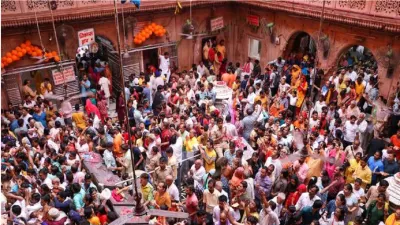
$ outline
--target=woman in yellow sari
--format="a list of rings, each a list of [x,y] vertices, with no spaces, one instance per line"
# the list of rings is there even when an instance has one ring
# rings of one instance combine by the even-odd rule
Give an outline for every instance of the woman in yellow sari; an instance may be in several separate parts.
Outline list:
[[[350,165],[346,168],[345,173],[346,184],[347,183],[353,183],[355,180],[353,176],[354,171],[359,167],[361,158],[361,153],[357,153],[354,158],[348,161],[349,162],[348,165]]]
[[[358,77],[355,83],[356,100],[358,102],[359,102],[364,93],[365,87],[363,83],[362,82],[362,78],[360,77]]]
[[[307,78],[303,75],[301,78],[296,81],[296,83],[295,87],[297,90],[297,94],[296,111],[296,115],[299,113],[307,93],[308,85],[306,79]]]
[[[318,152],[318,156],[320,156],[315,158],[311,157],[307,157],[309,158],[307,162],[309,168],[307,176],[307,180],[314,176],[318,177],[320,176],[324,166],[324,162],[323,158],[325,157],[325,150],[326,146],[325,142],[320,142]],[[310,147],[308,145],[309,151],[308,149],[310,155],[314,153]]]

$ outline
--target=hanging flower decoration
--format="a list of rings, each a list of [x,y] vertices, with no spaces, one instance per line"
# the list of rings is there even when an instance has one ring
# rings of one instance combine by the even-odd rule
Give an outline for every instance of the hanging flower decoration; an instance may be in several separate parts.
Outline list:
[[[134,38],[134,44],[139,45],[141,44],[149,38],[153,34],[158,37],[161,37],[165,35],[166,31],[166,29],[162,26],[155,23],[148,24],[150,25],[144,27]]]
[[[31,44],[31,41],[28,40],[9,52],[6,53],[4,57],[1,58],[1,67],[2,69],[6,67],[14,62],[18,61],[26,55],[28,55],[32,57],[42,57],[44,53],[45,59],[46,57],[45,62],[47,62],[51,59],[52,59],[56,62],[60,62],[60,57],[56,51],[50,52],[43,52],[41,48],[38,47]]]

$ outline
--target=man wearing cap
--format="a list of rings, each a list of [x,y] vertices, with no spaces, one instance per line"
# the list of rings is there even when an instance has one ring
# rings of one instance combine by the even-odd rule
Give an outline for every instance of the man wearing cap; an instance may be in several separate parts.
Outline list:
[[[47,222],[46,220],[45,222],[49,225],[62,225],[68,223],[69,220],[66,214],[62,211],[61,211],[56,208],[51,208],[48,212],[49,217]]]

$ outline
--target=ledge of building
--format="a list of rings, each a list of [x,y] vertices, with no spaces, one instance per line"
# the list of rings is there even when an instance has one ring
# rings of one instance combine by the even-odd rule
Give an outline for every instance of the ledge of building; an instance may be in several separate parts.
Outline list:
[[[182,0],[180,1],[185,11],[191,3],[193,7],[200,6],[220,5],[229,3],[252,7],[256,10],[259,9],[269,9],[275,11],[281,11],[303,16],[319,19],[321,16],[322,6],[312,6],[296,1],[276,1],[254,0],[216,0],[198,1]],[[400,32],[400,20],[395,18],[371,15],[367,13],[351,12],[337,9],[325,8],[325,20],[335,22],[372,29],[396,33]],[[112,4],[107,4],[94,7],[85,7],[73,9],[62,9],[54,11],[54,18],[56,22],[66,21],[70,21],[93,18],[110,17],[114,15],[114,8]],[[139,10],[133,4],[126,4],[122,5],[126,14],[154,11],[171,10],[175,9],[177,1],[143,1]],[[27,26],[35,24],[34,13],[26,13],[17,16],[14,14],[2,15],[1,28]],[[38,13],[38,23],[48,23],[52,22],[50,11],[47,11]],[[120,8],[118,13],[121,13]]]

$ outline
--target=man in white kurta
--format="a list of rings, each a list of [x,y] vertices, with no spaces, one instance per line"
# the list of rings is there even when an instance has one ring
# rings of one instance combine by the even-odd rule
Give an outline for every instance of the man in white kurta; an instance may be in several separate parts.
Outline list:
[[[171,74],[170,67],[170,62],[169,53],[167,52],[165,52],[164,55],[159,55],[159,68],[161,71],[162,72],[161,75],[164,75],[166,78],[166,82],[168,82]]]

